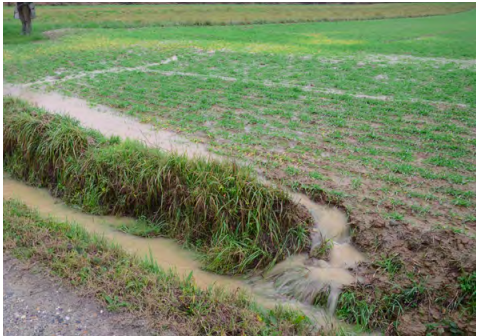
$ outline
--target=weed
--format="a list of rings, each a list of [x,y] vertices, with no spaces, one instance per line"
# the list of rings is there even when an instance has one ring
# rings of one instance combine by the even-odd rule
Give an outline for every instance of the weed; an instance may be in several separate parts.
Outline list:
[[[300,170],[294,167],[290,166],[285,169],[285,173],[290,176],[294,176],[298,174],[300,171]]]
[[[458,279],[459,281],[460,287],[462,294],[459,301],[463,304],[465,308],[471,311],[475,317],[476,311],[476,271],[472,272],[474,273],[464,274]]]
[[[391,276],[393,276],[402,269],[404,265],[398,254],[394,254],[396,255],[384,256],[383,257],[375,262],[378,267],[383,269],[388,272]]]
[[[381,293],[377,293],[376,300],[373,301],[367,298],[366,288],[359,286],[352,291],[349,289],[344,291],[340,297],[337,310],[337,315],[341,318],[349,322],[355,323],[366,330],[373,328],[388,328],[391,326],[396,329],[396,324],[392,322],[397,320],[400,315],[406,310],[410,308],[415,307],[422,301],[425,296],[425,287],[421,284],[412,283],[414,285],[403,288],[396,286],[390,288],[389,294]]]
[[[358,189],[360,188],[362,184],[362,180],[359,178],[357,178],[352,180],[352,185],[353,189],[357,190]]]
[[[461,207],[470,207],[472,204],[473,203],[469,200],[461,198],[456,198],[451,202],[455,205]]]
[[[387,214],[388,217],[396,221],[402,221],[404,219],[404,215],[401,214],[397,212],[391,212]]]
[[[315,246],[310,252],[310,256],[314,258],[325,260],[327,260],[330,252],[333,246],[333,241],[329,239],[323,239],[318,246]]]
[[[311,172],[310,171],[309,176],[312,178],[316,180],[325,180],[326,178],[321,173],[317,172]]]

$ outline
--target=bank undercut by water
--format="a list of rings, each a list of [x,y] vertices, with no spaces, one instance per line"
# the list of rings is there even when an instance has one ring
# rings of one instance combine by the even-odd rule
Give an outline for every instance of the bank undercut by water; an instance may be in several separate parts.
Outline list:
[[[311,323],[302,313],[282,307],[269,310],[261,309],[243,292],[227,292],[215,287],[204,290],[199,288],[191,277],[181,279],[176,273],[162,269],[152,260],[139,258],[129,254],[104,238],[89,234],[79,226],[42,217],[36,212],[16,200],[10,200],[3,203],[4,208],[3,245],[5,251],[22,260],[27,260],[44,267],[80,293],[89,296],[93,296],[111,311],[126,310],[138,317],[147,320],[152,328],[160,333],[168,330],[177,335],[268,335],[276,333],[283,335],[313,335]]]
[[[194,159],[148,147],[136,141],[122,140],[116,137],[107,138],[95,131],[81,127],[79,122],[69,117],[51,114],[17,99],[4,97],[4,168],[15,177],[34,185],[48,188],[54,195],[91,213],[121,215],[146,218],[157,226],[160,235],[177,239],[187,246],[196,248],[204,257],[204,267],[211,271],[227,274],[243,273],[255,269],[264,269],[292,254],[301,252],[309,246],[310,219],[305,210],[293,202],[285,192],[277,188],[260,184],[250,170],[231,163],[224,163],[198,158]]]

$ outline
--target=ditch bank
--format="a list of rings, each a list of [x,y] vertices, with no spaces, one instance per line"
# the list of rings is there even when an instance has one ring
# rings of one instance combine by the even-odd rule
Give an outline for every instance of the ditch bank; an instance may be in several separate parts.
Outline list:
[[[469,316],[475,316],[475,266],[468,267],[460,261],[475,258],[475,253],[467,250],[467,246],[475,246],[475,242],[449,230],[423,233],[416,229],[409,231],[404,227],[382,230],[386,235],[375,235],[376,228],[382,228],[381,223],[368,222],[361,216],[355,214],[352,225],[356,225],[353,238],[361,249],[369,252],[370,261],[361,267],[353,252],[356,265],[351,273],[355,280],[350,286],[344,282],[344,292],[338,298],[337,313],[340,318],[363,327],[385,330],[391,334],[398,332],[404,335],[423,334],[427,331],[440,330],[456,330],[475,331],[475,323],[469,323]],[[301,289],[314,288],[319,290],[311,293],[315,299],[313,304],[326,305],[332,309],[337,295],[329,283],[297,281],[317,273],[312,270],[315,266],[322,274],[324,268],[329,268],[329,274],[336,269],[330,262],[329,253],[334,247],[349,243],[348,223],[344,235],[335,239],[321,237],[324,226],[317,225],[316,218],[322,215],[306,205],[307,201],[316,204],[301,194],[287,196],[296,207],[298,203],[305,207],[298,211],[304,223],[303,237],[307,240],[301,251],[309,252],[312,246],[316,248],[317,257],[326,263],[306,257],[286,260],[276,268],[286,264],[286,271],[268,278],[267,286],[272,282],[274,290],[278,290],[285,295],[297,298],[303,297]],[[48,97],[41,99],[41,94],[21,89],[16,95],[43,106],[51,106],[54,113],[66,115],[72,114],[62,96],[63,106],[57,104]],[[251,269],[259,272],[271,268],[280,258],[271,261],[268,268],[261,264],[240,270],[228,268],[225,272],[219,268],[208,267],[206,258],[202,260],[206,269],[229,274],[248,273]],[[84,212],[115,213],[113,208],[103,208],[104,204],[98,202],[98,198],[90,198],[89,203],[80,198]],[[36,171],[29,180],[27,176],[19,177],[35,185],[48,187],[56,196],[63,197],[63,185],[55,185],[35,180]],[[167,146],[194,161],[194,154],[187,152],[187,146],[165,145],[159,141],[151,146]],[[433,281],[425,274],[433,274],[442,269],[446,270],[443,280]],[[126,137],[124,126],[110,129],[111,135]],[[142,131],[133,132],[132,138],[144,141]],[[94,125],[93,118],[89,118],[93,128],[100,129],[107,127],[104,123]],[[86,107],[99,118],[102,113],[88,107],[84,101],[79,101]],[[119,138],[113,137],[107,141],[116,146],[121,142]],[[255,249],[242,249],[235,250],[244,255]],[[77,114],[82,124],[89,121],[82,119],[80,105]],[[138,173],[139,169],[127,171],[130,177]],[[318,201],[324,195],[309,195]],[[114,169],[114,165],[108,165],[106,172]],[[158,217],[155,222],[162,223],[164,218]],[[240,168],[236,165],[225,163],[232,166],[232,170]],[[126,118],[114,115],[125,123]],[[316,232],[320,240],[312,239]],[[17,154],[17,162],[24,159]],[[214,260],[222,262],[222,255]],[[410,278],[409,274],[415,274],[416,278]],[[270,189],[279,189],[267,184]],[[198,248],[187,242],[187,246]],[[345,253],[349,250],[337,248]],[[289,283],[291,273],[295,274]],[[21,162],[17,168],[23,169]],[[263,187],[264,181],[258,180]],[[98,171],[104,171],[100,165]],[[70,199],[65,201],[75,204]],[[395,242],[402,242],[398,247]],[[103,112],[109,116],[113,113]],[[241,171],[248,170],[242,166]],[[126,155],[120,161],[125,161]],[[287,257],[285,252],[282,259]]]
[[[82,128],[77,121],[65,116],[53,115],[15,99],[6,97],[4,101],[4,166],[13,176],[36,186],[48,188],[52,194],[91,213],[138,217],[145,218],[154,226],[153,235],[171,237],[199,252],[202,267],[217,273],[233,274],[269,270],[274,265],[292,254],[297,256],[279,264],[263,277],[257,276],[249,281],[256,292],[272,293],[262,303],[273,305],[280,303],[276,298],[291,297],[294,306],[314,316],[324,316],[323,312],[316,312],[314,305],[328,306],[330,312],[334,311],[342,286],[353,284],[357,279],[346,269],[353,268],[365,258],[349,245],[349,235],[346,217],[337,210],[315,204],[304,195],[287,193],[274,185],[260,183],[248,169],[235,164],[182,156],[174,153],[166,153],[133,141],[122,142],[118,137],[106,138],[97,132]],[[321,251],[331,256],[328,261],[310,258],[305,253],[311,250]],[[203,283],[213,283],[210,278]]]
[[[109,214],[119,216],[143,217],[157,225],[158,234],[176,239],[186,246],[194,247],[202,256],[204,267],[208,270],[224,274],[237,274],[252,270],[265,269],[293,254],[304,252],[309,246],[311,223],[305,209],[292,201],[285,192],[280,189],[261,185],[249,170],[232,163],[223,163],[199,158],[191,159],[175,153],[166,153],[159,149],[148,147],[136,141],[123,141],[118,137],[106,138],[98,132],[80,127],[79,122],[69,117],[50,114],[15,99],[4,97],[4,167],[15,177],[34,185],[48,188],[52,194],[93,214]]]
[[[204,289],[199,288],[191,277],[182,278],[172,271],[162,269],[151,259],[142,259],[128,253],[119,246],[102,237],[86,232],[82,227],[65,222],[43,217],[25,205],[15,200],[8,200],[3,202],[4,208],[4,216],[3,237],[4,249],[19,259],[44,267],[61,279],[66,288],[84,297],[93,297],[109,310],[119,312],[128,311],[137,320],[145,320],[150,327],[162,335],[266,335],[277,332],[282,335],[307,335],[316,334],[307,318],[298,312],[281,307],[270,310],[266,310],[255,304],[247,294],[240,291],[228,292],[216,287]],[[61,331],[68,333],[69,326],[65,326]],[[124,322],[125,327],[134,327]]]

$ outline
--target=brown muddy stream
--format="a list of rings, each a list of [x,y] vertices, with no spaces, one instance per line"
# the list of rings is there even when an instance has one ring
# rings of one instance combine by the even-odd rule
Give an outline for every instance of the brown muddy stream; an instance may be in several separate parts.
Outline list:
[[[324,240],[332,244],[328,261],[311,258],[307,255],[292,256],[276,266],[266,274],[247,279],[217,275],[202,270],[196,255],[183,249],[171,239],[159,238],[143,238],[130,235],[119,231],[118,227],[124,224],[133,223],[135,219],[89,215],[70,208],[44,190],[28,186],[21,182],[12,179],[4,172],[4,198],[14,198],[39,211],[41,215],[76,223],[84,228],[89,232],[101,235],[116,242],[126,250],[141,257],[152,255],[153,259],[164,268],[174,268],[181,276],[186,276],[193,272],[193,276],[198,286],[205,288],[211,285],[218,285],[231,290],[239,288],[250,292],[261,305],[271,308],[277,304],[287,305],[300,309],[315,321],[316,325],[328,329],[339,324],[332,316],[342,287],[358,281],[349,270],[366,258],[350,244],[349,230],[346,215],[337,209],[317,204],[302,194],[290,193],[293,200],[307,208],[316,223],[311,233],[312,247],[319,246]],[[86,101],[76,98],[65,97],[57,93],[49,93],[37,92],[21,86],[4,85],[4,95],[11,95],[28,101],[53,113],[68,115],[80,121],[83,126],[95,129],[108,136],[114,135],[143,141],[149,146],[177,152],[189,156],[203,156],[222,160],[225,158],[210,153],[205,145],[193,143],[173,132],[165,130],[157,130],[150,126],[119,114],[105,106],[90,107]],[[316,308],[312,304],[317,295],[324,291],[329,293],[327,310]],[[265,185],[272,182],[259,178]]]
[[[29,186],[22,182],[12,179],[8,174],[3,173],[3,199],[15,199],[38,211],[40,215],[58,220],[76,224],[84,228],[88,232],[102,236],[116,243],[129,252],[135,254],[139,257],[151,257],[163,268],[176,270],[179,275],[186,276],[193,272],[193,277],[198,286],[204,289],[212,285],[217,285],[230,290],[234,290],[239,288],[252,294],[257,302],[267,308],[272,308],[277,304],[288,305],[302,310],[319,326],[329,328],[337,325],[336,321],[323,310],[304,304],[292,299],[288,299],[277,292],[271,282],[265,281],[258,277],[253,281],[236,277],[225,276],[219,275],[202,270],[196,255],[192,252],[182,249],[173,239],[159,238],[143,238],[124,233],[118,229],[121,225],[134,223],[134,219],[125,217],[101,216],[86,214],[65,205],[62,201],[51,196],[47,190]]]
[[[159,265],[165,268],[175,268],[180,275],[186,276],[192,271],[198,285],[204,288],[211,284],[216,283],[232,289],[244,286],[240,281],[200,270],[200,264],[195,258],[194,254],[183,249],[171,239],[159,238],[143,238],[127,234],[117,230],[121,225],[134,223],[134,219],[125,217],[101,216],[86,214],[65,205],[62,201],[51,196],[47,190],[32,187],[11,178],[4,172],[3,179],[3,199],[16,199],[37,210],[41,215],[46,217],[50,216],[58,220],[78,224],[89,232],[101,235],[116,242],[126,250],[142,257],[152,255]]]
[[[31,90],[27,87],[19,85],[4,84],[3,94],[23,99],[52,113],[64,115],[68,115],[80,121],[82,126],[98,130],[104,135],[109,136],[118,136],[138,140],[143,142],[148,146],[160,148],[167,151],[174,151],[191,157],[195,156],[212,157],[220,160],[220,157],[209,152],[203,144],[194,143],[169,130],[164,130],[156,129],[150,125],[139,122],[138,120],[119,113],[108,107],[103,105],[97,105],[93,107],[86,101],[78,98],[66,97],[58,93],[52,92],[39,92]]]

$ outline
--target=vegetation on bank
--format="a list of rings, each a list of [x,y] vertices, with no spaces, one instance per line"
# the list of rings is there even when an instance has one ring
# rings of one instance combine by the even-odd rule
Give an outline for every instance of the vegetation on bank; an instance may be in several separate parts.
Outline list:
[[[146,318],[154,329],[158,331],[170,330],[179,335],[205,334],[210,335],[268,335],[276,333],[281,335],[312,334],[309,320],[299,312],[279,307],[270,311],[260,308],[243,292],[228,293],[218,288],[202,290],[197,287],[191,277],[181,279],[175,272],[163,270],[153,261],[148,259],[142,260],[127,253],[119,247],[98,236],[90,235],[79,226],[40,217],[37,213],[18,201],[11,200],[3,202],[4,215],[3,220],[3,249],[18,258],[31,261],[43,266],[79,291],[95,297],[111,311],[124,309],[141,318]]]
[[[50,114],[16,99],[5,97],[4,102],[4,168],[14,176],[31,184],[48,188],[54,195],[91,213],[121,215],[145,218],[157,225],[158,234],[176,239],[186,245],[197,249],[203,256],[205,268],[218,273],[231,274],[266,268],[292,254],[301,252],[309,246],[309,218],[300,206],[294,204],[286,193],[279,189],[264,186],[258,182],[251,172],[232,163],[219,163],[211,160],[193,159],[151,148],[134,141],[121,141],[118,137],[107,138],[96,132],[81,127],[77,121],[67,117]]]

